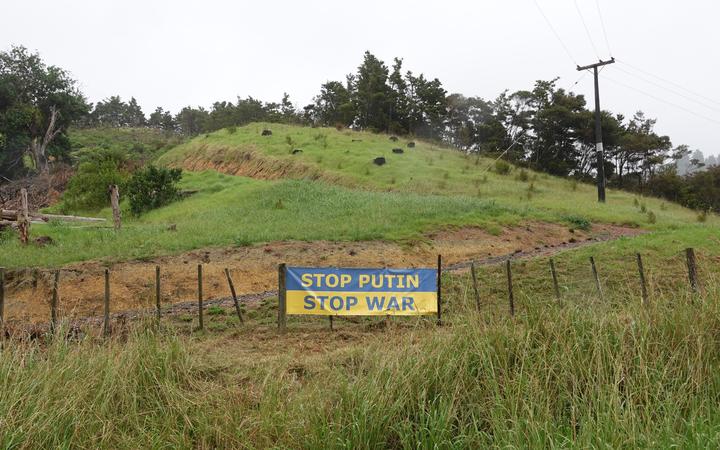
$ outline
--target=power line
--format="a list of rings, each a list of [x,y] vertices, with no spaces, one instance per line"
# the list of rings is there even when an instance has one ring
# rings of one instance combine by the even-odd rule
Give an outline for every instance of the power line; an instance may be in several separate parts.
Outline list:
[[[720,107],[717,107],[707,104],[673,89],[636,74],[620,68],[617,69],[629,75],[637,78],[667,91],[674,94],[687,100],[695,103],[713,111],[720,112]]]
[[[696,112],[675,103],[656,96],[645,91],[626,84],[605,76],[604,78],[616,84],[624,87],[628,89],[633,90],[656,100],[660,102],[664,103],[682,110],[688,113],[717,124],[720,124],[720,120],[715,119]]]
[[[580,82],[589,72],[590,71],[583,71],[582,73],[577,79],[574,83],[567,88],[566,89],[568,92]]]
[[[599,61],[601,59],[598,52],[586,23],[582,14],[579,7],[577,0],[574,1],[575,7],[575,8],[581,20],[583,26],[585,30],[587,36],[596,55]]]
[[[637,71],[641,72],[645,74],[653,77],[661,81],[674,86],[690,94],[716,104],[720,105],[720,101],[715,100],[707,97],[707,96],[689,90],[682,85],[661,77],[651,72],[642,69],[622,60],[617,61]]]
[[[565,51],[568,56],[573,62],[576,66],[577,64],[576,60],[573,57],[568,48],[565,44],[548,18],[543,11],[540,5],[537,0],[534,0],[535,5],[549,27]]]
[[[599,3],[599,0],[596,0],[596,4],[598,15],[599,15],[602,29],[606,45],[608,49],[610,56],[612,56],[612,51],[610,46],[608,37],[603,17]]]

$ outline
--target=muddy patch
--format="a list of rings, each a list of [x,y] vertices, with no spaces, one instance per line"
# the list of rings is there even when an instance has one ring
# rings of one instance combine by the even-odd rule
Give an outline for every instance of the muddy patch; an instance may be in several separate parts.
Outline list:
[[[185,311],[194,308],[197,291],[197,264],[203,264],[203,291],[208,303],[215,301],[229,304],[229,290],[224,272],[225,267],[230,270],[238,295],[265,298],[277,290],[277,264],[316,266],[371,267],[435,267],[437,254],[442,254],[447,269],[463,269],[474,259],[480,264],[490,264],[511,257],[529,257],[551,254],[559,250],[615,238],[640,234],[643,230],[609,225],[594,225],[591,231],[573,230],[558,224],[531,222],[519,226],[504,229],[495,234],[473,227],[447,229],[428,234],[424,240],[403,244],[380,241],[360,242],[336,242],[326,241],[304,242],[288,241],[241,247],[204,249],[142,261],[121,262],[110,266],[111,310],[132,315],[132,310],[149,310],[155,303],[155,266],[161,266],[162,305],[169,311]],[[50,315],[53,271],[45,269],[10,270],[7,275],[5,313],[8,321],[37,323],[47,321]],[[60,279],[60,317],[73,319],[102,315],[103,307],[105,264],[95,261],[63,266]]]

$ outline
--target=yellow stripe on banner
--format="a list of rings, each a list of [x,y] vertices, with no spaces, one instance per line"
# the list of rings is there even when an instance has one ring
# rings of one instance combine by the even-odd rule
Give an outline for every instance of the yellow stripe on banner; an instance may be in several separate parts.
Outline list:
[[[296,315],[410,315],[424,315],[437,313],[437,292],[409,292],[405,293],[391,292],[317,292],[290,290],[286,293],[287,314]]]

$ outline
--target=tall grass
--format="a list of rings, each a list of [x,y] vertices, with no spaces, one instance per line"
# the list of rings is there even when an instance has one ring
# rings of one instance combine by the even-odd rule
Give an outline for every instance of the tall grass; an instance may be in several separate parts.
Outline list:
[[[711,283],[696,297],[682,289],[655,298],[650,309],[633,302],[549,302],[521,309],[519,316],[471,312],[470,302],[451,286],[446,326],[438,328],[422,320],[414,326],[376,333],[363,341],[327,353],[309,354],[304,349],[327,342],[327,331],[291,330],[286,337],[278,335],[274,357],[248,351],[237,353],[231,348],[245,345],[242,331],[216,338],[168,336],[138,331],[127,340],[100,344],[89,339],[78,344],[52,340],[48,345],[7,343],[0,360],[0,445],[7,448],[88,447],[115,448],[163,447],[184,448],[486,448],[490,447],[669,448],[717,447],[720,443],[720,326],[719,285]],[[466,283],[456,277],[450,283]]]

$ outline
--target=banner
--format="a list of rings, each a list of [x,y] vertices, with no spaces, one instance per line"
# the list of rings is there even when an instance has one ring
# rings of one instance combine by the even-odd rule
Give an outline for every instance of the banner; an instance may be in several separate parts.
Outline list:
[[[286,267],[286,313],[294,315],[424,315],[437,313],[437,271],[433,269],[374,269]]]

